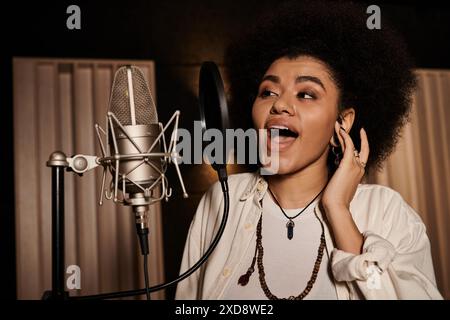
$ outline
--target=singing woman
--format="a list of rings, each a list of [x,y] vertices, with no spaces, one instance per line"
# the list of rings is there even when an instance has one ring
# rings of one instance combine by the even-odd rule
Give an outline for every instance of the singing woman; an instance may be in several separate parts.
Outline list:
[[[254,129],[267,129],[268,153],[275,144],[279,157],[278,171],[271,175],[262,175],[261,170],[229,176],[230,203],[229,220],[219,244],[208,261],[195,273],[177,286],[176,299],[441,299],[435,280],[429,242],[424,224],[419,216],[395,190],[379,185],[361,183],[368,170],[378,168],[394,148],[411,107],[411,99],[416,83],[409,54],[401,37],[383,21],[380,29],[368,29],[366,8],[351,3],[314,1],[286,4],[268,13],[244,36],[230,46],[226,56],[226,63],[235,112]],[[199,260],[217,232],[223,211],[223,195],[217,183],[203,196],[189,230],[180,271],[183,272]],[[279,134],[271,136],[272,129],[277,129]]]

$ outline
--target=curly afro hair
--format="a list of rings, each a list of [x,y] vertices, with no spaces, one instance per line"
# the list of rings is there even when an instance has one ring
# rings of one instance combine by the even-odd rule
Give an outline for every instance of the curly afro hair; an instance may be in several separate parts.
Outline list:
[[[369,139],[370,151],[366,173],[372,168],[380,168],[382,163],[393,150],[398,140],[402,126],[409,120],[412,95],[416,85],[416,79],[412,69],[412,60],[401,37],[382,20],[381,29],[370,30],[366,25],[367,18],[366,7],[354,3],[316,1],[312,2],[291,2],[282,4],[278,9],[263,17],[255,24],[249,32],[229,46],[225,55],[225,65],[230,86],[230,92],[232,116],[237,116],[233,121],[238,127],[252,128],[251,108],[256,97],[259,84],[264,74],[273,61],[282,57],[294,58],[303,55],[311,56],[324,62],[330,70],[340,93],[338,105],[339,111],[352,106],[357,114],[350,134],[356,147],[360,148],[359,132],[361,127],[365,129]],[[331,152],[327,163],[331,171],[335,170]]]

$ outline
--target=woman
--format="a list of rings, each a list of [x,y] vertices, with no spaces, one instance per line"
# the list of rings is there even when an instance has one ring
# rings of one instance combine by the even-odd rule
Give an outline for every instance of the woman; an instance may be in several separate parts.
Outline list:
[[[442,299],[436,286],[429,245],[424,225],[418,215],[394,190],[382,186],[359,183],[370,168],[379,166],[392,150],[410,109],[411,94],[415,87],[415,80],[406,50],[400,39],[382,22],[382,30],[369,30],[366,26],[367,15],[364,8],[351,4],[314,2],[299,4],[290,3],[264,17],[248,35],[229,48],[227,59],[234,108],[238,106],[241,119],[247,114],[256,129],[279,129],[279,134],[268,134],[268,154],[273,146],[277,147],[279,159],[278,170],[275,174],[263,176],[258,172],[229,176],[230,202],[230,217],[221,241],[206,264],[190,277],[178,284],[176,299]],[[223,199],[220,187],[216,183],[202,198],[188,234],[181,269],[182,273],[199,260],[216,234],[223,210]]]

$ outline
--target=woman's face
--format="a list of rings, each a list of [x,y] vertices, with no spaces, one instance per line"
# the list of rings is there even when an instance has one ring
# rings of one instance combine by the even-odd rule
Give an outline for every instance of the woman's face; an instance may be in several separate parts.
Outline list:
[[[268,133],[267,149],[269,156],[274,156],[270,146],[278,146],[279,152],[279,159],[278,174],[287,174],[296,172],[314,164],[326,166],[326,160],[328,153],[328,146],[334,131],[334,125],[338,115],[338,105],[339,91],[331,76],[330,70],[320,60],[307,56],[300,56],[294,59],[281,58],[274,61],[266,72],[260,84],[257,97],[254,102],[252,109],[252,118],[256,129],[267,129]],[[289,130],[280,130],[280,136],[271,136],[270,128],[285,128]]]

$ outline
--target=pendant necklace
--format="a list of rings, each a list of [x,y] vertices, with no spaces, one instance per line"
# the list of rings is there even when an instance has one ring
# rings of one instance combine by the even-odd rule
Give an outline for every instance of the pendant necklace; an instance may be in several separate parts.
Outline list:
[[[287,237],[290,241],[293,237],[295,224],[293,220],[294,219],[296,218],[308,208],[318,197],[323,191],[325,188],[327,184],[326,184],[324,188],[315,196],[313,200],[310,201],[299,213],[292,217],[289,217],[285,212],[279,203],[273,192],[271,190],[269,186],[268,189],[273,198],[275,202],[281,210],[284,215],[288,220],[286,224],[287,232]]]

